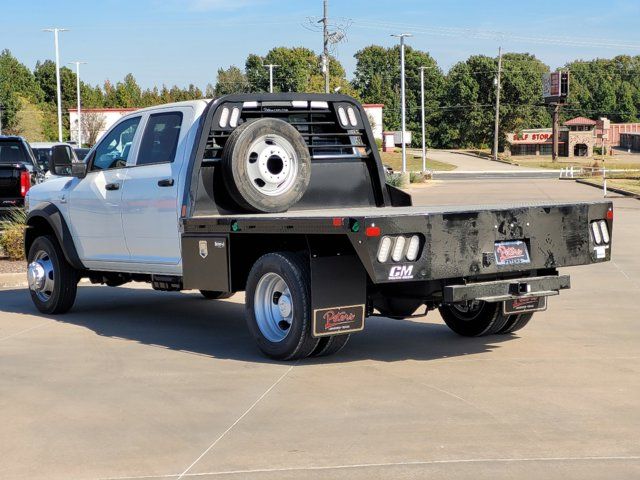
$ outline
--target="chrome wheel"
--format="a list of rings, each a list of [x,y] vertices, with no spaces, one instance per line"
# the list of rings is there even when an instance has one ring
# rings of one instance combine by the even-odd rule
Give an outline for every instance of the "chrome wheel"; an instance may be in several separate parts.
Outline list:
[[[37,252],[33,260],[28,266],[27,275],[29,288],[38,298],[41,302],[47,302],[51,297],[55,288],[54,270],[53,263],[49,254],[43,250]]]
[[[282,277],[275,273],[271,272],[264,275],[259,281],[255,291],[254,300],[254,312],[257,324],[261,332],[268,341],[276,343],[280,342],[286,338],[290,331],[293,319],[293,303],[290,289]]]
[[[298,160],[294,148],[289,141],[279,135],[265,135],[256,139],[250,146],[246,160],[246,167],[252,186],[262,194],[269,196],[279,196],[291,190],[298,174]]]

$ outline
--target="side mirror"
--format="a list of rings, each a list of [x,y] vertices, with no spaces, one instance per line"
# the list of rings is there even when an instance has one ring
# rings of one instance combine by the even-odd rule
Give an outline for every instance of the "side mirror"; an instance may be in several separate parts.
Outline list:
[[[68,145],[55,145],[52,149],[52,153],[49,165],[49,169],[52,174],[60,176],[72,176],[80,178],[84,178],[86,175],[86,165],[78,160],[76,155],[72,148]]]

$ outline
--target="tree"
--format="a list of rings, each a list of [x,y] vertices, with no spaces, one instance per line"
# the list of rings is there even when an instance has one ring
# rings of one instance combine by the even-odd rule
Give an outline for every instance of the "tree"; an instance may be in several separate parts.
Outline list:
[[[91,146],[95,144],[101,131],[103,131],[106,125],[106,118],[102,113],[96,112],[86,112],[82,114],[81,125],[83,137],[87,145]]]
[[[442,124],[438,134],[437,145],[445,147],[488,147],[493,141],[494,120],[495,110],[495,80],[497,73],[497,58],[480,55],[474,55],[452,67],[447,75],[445,91],[442,100]],[[545,127],[550,125],[550,116],[542,104],[542,76],[550,68],[530,54],[508,53],[503,56],[503,70],[501,83],[500,132],[504,133],[527,128]],[[504,134],[499,137],[500,146],[504,145]]]
[[[2,119],[3,131],[15,128],[16,116],[22,105],[21,98],[33,104],[37,104],[43,101],[43,93],[36,81],[32,72],[15,58],[9,50],[5,49],[0,54],[0,105],[2,105]]]
[[[208,97],[218,97],[224,95],[236,93],[245,93],[251,91],[251,86],[244,72],[239,68],[235,66],[231,66],[226,69],[220,68],[217,72],[217,78],[215,86],[212,91],[208,91]]]
[[[384,128],[388,130],[397,130],[401,129],[400,82],[400,46],[388,48],[372,44],[354,54],[357,62],[352,84],[364,103],[383,103],[385,107],[383,113]],[[439,119],[441,115],[439,108],[444,86],[444,78],[435,61],[428,53],[406,46],[405,51],[405,85],[407,129],[411,131],[414,145],[421,144],[421,102],[420,67],[425,67],[425,120],[426,126],[425,133],[427,145],[433,143],[439,128]]]

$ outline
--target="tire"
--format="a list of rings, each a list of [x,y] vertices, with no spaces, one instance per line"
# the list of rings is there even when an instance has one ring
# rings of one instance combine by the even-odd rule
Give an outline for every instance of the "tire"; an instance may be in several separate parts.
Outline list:
[[[509,315],[502,314],[502,302],[491,303],[480,301],[473,301],[463,305],[444,305],[439,308],[440,313],[447,326],[456,333],[463,336],[476,337],[488,335],[496,333],[502,329],[509,319]]]
[[[320,338],[318,344],[310,356],[314,357],[318,357],[329,356],[334,354],[340,351],[347,343],[351,335],[349,334],[345,334],[341,335],[336,335],[325,337]]]
[[[262,351],[266,356],[278,360],[294,360],[308,357],[316,348],[320,340],[311,335],[311,303],[309,267],[304,257],[288,252],[266,254],[258,259],[250,271],[247,281],[245,311],[248,329]]]
[[[301,134],[293,126],[281,120],[270,117],[244,123],[233,131],[226,143],[222,154],[223,172],[229,194],[239,207],[250,212],[278,213],[286,211],[298,202],[305,192],[309,184],[311,172],[311,160],[308,148]]]
[[[28,276],[29,290],[32,300],[39,311],[46,314],[61,314],[70,310],[74,304],[77,292],[77,286],[79,279],[78,273],[67,261],[56,239],[51,236],[42,236],[35,239],[29,250],[27,257],[28,263]]]
[[[529,322],[533,316],[533,312],[515,315],[511,315],[506,323],[502,329],[501,329],[496,333],[503,334],[507,334],[512,333],[521,329],[525,327]]]
[[[231,292],[209,291],[207,290],[200,290],[201,295],[206,299],[211,300],[217,300],[230,298],[234,294]]]

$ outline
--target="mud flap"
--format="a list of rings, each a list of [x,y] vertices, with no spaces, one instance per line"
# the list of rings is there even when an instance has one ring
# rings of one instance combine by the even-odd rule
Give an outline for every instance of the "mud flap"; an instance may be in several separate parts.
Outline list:
[[[311,292],[313,317],[312,334],[317,337],[357,332],[364,329],[364,325],[366,298],[366,273],[359,259],[354,255],[342,255],[338,256],[320,257],[311,258],[310,262],[311,272]]]

